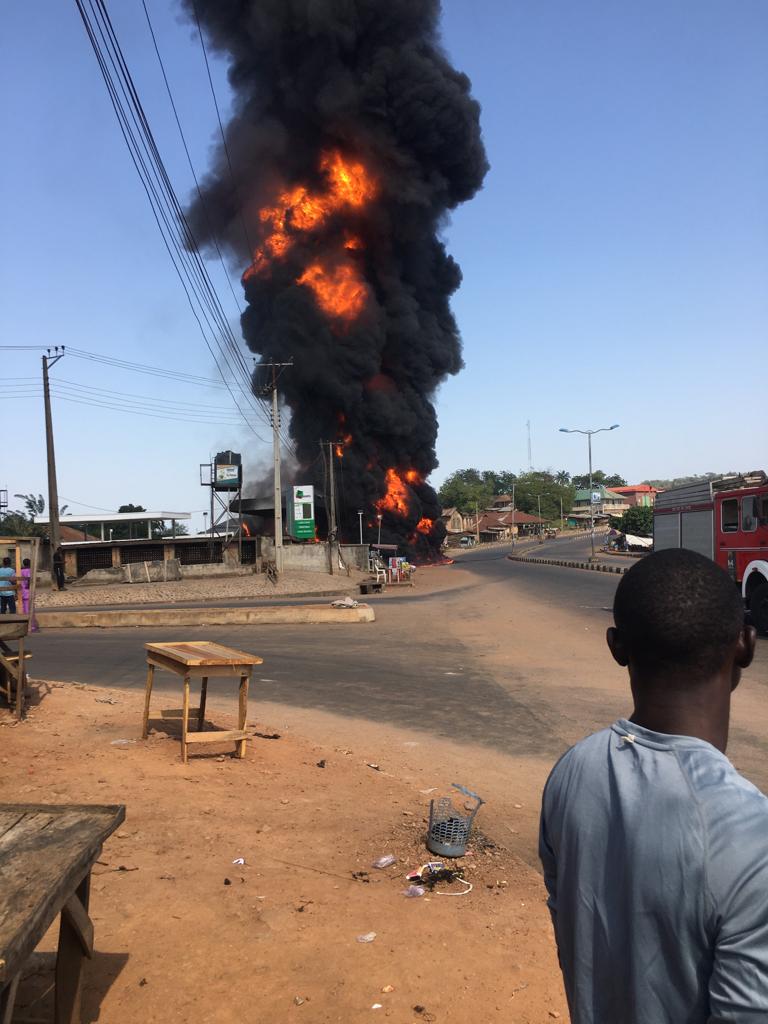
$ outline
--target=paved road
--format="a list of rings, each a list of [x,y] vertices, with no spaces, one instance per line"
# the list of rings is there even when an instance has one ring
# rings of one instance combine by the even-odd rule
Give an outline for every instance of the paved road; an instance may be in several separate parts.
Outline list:
[[[541,707],[533,708],[524,697],[500,686],[477,653],[452,637],[444,622],[460,591],[454,590],[422,595],[391,595],[376,601],[377,623],[369,626],[246,626],[216,627],[217,641],[261,654],[265,662],[254,679],[261,699],[399,726],[427,728],[435,735],[463,739],[506,751],[514,735],[518,753],[543,753],[541,736],[550,730]],[[33,671],[35,677],[116,687],[141,688],[144,682],[144,641],[179,639],[179,627],[100,630],[48,630],[35,637]],[[525,565],[506,559],[507,550],[496,547],[466,554],[458,564],[473,571],[468,589],[482,596],[484,583],[502,582],[560,607],[571,605],[582,614],[592,616],[602,626],[618,578],[554,567]],[[416,606],[428,613],[418,617],[428,628],[416,638],[403,631],[411,624]],[[210,637],[210,628],[183,628],[185,640]],[[156,678],[159,688],[177,689],[177,680],[162,673]],[[451,573],[454,567],[446,566],[423,571]],[[552,751],[559,750],[558,740],[551,738]]]

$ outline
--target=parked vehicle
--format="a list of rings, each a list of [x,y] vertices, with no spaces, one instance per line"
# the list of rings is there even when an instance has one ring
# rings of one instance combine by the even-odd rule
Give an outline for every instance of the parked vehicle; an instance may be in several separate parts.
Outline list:
[[[688,484],[658,493],[654,508],[654,550],[682,547],[699,552],[713,559],[727,571],[740,589],[754,624],[762,632],[768,634],[768,477],[764,471]]]

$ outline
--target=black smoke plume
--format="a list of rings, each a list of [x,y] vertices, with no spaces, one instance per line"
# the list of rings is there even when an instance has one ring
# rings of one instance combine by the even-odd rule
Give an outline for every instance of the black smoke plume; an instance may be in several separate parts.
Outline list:
[[[462,369],[461,342],[448,299],[460,284],[461,272],[438,236],[448,211],[475,195],[488,168],[479,126],[479,104],[470,96],[470,80],[450,65],[438,39],[439,0],[181,0],[191,19],[198,18],[209,44],[228,57],[236,108],[203,189],[203,201],[193,200],[188,215],[197,240],[225,242],[245,271],[263,245],[270,224],[259,211],[272,206],[281,190],[302,186],[320,196],[329,189],[323,155],[336,152],[361,165],[376,183],[376,196],[360,206],[342,208],[308,231],[289,212],[282,225],[291,247],[243,278],[247,307],[241,321],[247,346],[262,358],[295,363],[280,379],[281,393],[292,413],[290,430],[304,471],[323,490],[324,471],[318,441],[339,441],[343,452],[336,465],[342,537],[355,538],[360,508],[372,540],[378,511],[383,515],[382,540],[404,544],[415,559],[436,557],[444,535],[437,496],[426,480],[437,465],[435,391],[444,378]],[[343,321],[324,313],[311,288],[297,281],[318,260],[333,274],[342,263],[364,279],[362,311]],[[387,470],[394,470],[399,498],[377,505],[388,492]]]

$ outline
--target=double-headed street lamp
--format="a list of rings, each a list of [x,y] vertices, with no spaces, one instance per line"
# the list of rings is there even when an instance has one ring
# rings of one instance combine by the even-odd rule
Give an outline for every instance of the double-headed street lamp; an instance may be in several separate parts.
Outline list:
[[[592,467],[592,448],[591,439],[594,434],[605,431],[611,431],[618,428],[620,424],[614,424],[609,427],[587,430],[564,428],[559,428],[560,432],[571,433],[579,433],[588,437],[589,469],[589,496],[590,518],[591,557],[594,561],[595,555],[594,532],[594,513],[593,490]]]

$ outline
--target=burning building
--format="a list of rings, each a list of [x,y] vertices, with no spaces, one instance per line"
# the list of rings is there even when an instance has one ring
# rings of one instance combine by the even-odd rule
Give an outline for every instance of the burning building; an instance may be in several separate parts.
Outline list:
[[[436,464],[437,419],[433,401],[439,383],[462,368],[460,336],[448,302],[462,275],[438,235],[448,212],[479,190],[488,167],[480,133],[478,103],[471,97],[469,80],[450,65],[437,37],[440,0],[182,0],[212,46],[228,57],[236,107],[209,175],[188,213],[197,240],[224,243],[240,263],[247,307],[241,319],[247,347],[261,357],[294,363],[281,380],[281,393],[291,412],[290,430],[303,470],[323,489],[323,462],[317,442],[335,441],[341,530],[354,535],[358,509],[364,509],[372,527],[382,515],[382,539],[407,545],[413,557],[426,560],[438,552],[444,533],[437,496],[427,481]]]

